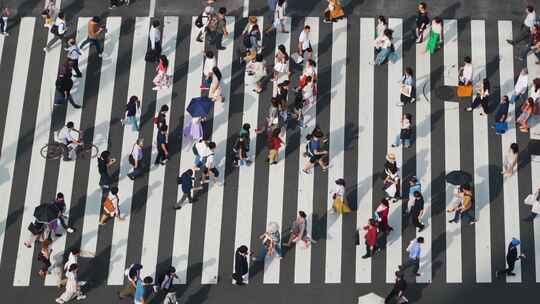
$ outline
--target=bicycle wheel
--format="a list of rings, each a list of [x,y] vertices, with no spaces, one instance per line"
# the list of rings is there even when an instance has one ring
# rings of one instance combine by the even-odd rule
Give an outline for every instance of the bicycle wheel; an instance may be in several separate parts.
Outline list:
[[[53,143],[49,144],[47,144],[41,148],[40,153],[43,158],[48,159],[57,159],[61,157],[63,155],[64,149],[61,145]]]
[[[79,150],[78,155],[77,153],[78,158],[83,159],[88,159],[97,157],[98,153],[98,149],[95,145],[91,144],[85,144],[87,143],[83,144]]]

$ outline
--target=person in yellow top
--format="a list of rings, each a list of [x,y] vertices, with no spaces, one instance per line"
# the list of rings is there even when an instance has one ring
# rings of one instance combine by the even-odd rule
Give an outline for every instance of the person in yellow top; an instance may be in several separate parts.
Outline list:
[[[449,223],[458,223],[460,218],[468,218],[470,224],[474,224],[476,221],[474,217],[473,201],[472,192],[468,185],[461,185],[458,190],[458,197],[460,198],[460,202],[454,207],[447,210],[447,212],[455,212],[454,219],[450,220]]]
[[[86,40],[82,42],[79,48],[82,49],[89,43],[93,44],[97,51],[100,58],[102,57],[103,48],[102,47],[99,38],[100,34],[106,29],[104,27],[100,25],[101,19],[99,16],[94,16],[88,23],[88,36]]]
[[[339,0],[327,0],[328,4],[328,6],[324,13],[324,18],[323,22],[328,23],[332,22],[336,22],[341,19],[344,18],[345,14],[342,6]]]

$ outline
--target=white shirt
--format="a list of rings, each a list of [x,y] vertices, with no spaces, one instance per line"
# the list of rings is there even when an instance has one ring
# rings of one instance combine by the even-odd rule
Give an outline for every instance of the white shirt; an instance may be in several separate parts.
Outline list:
[[[77,291],[77,274],[76,276],[75,272],[67,272],[66,275],[67,280],[66,285],[66,291],[75,292]]]
[[[309,33],[308,33],[304,30],[303,30],[300,35],[299,38],[299,43],[303,44],[302,45],[302,50],[305,50],[309,48],[311,44],[310,40]]]
[[[155,44],[160,41],[161,37],[161,34],[158,28],[152,26],[150,30],[149,37],[152,49],[155,49]]]
[[[208,148],[209,153],[206,157],[206,160],[205,164],[206,168],[213,168],[214,166],[214,152],[209,149]]]
[[[75,44],[66,49],[67,54],[67,58],[71,59],[72,60],[78,60],[81,54],[82,54],[77,44]]]
[[[71,142],[78,140],[78,137],[76,132],[71,130],[66,126],[64,126],[60,131],[58,134],[58,141],[63,143],[63,144],[67,145]]]
[[[536,102],[540,97],[540,90],[539,88],[536,92],[533,85],[533,87],[531,91],[530,97]]]
[[[58,17],[57,17],[54,24],[58,27],[58,33],[59,35],[63,35],[66,31],[66,25],[65,21]]]
[[[376,31],[377,37],[380,37],[384,35],[384,31],[387,29],[387,25],[380,21],[378,21],[378,23],[376,27]]]
[[[472,81],[473,73],[473,69],[472,64],[468,64],[468,63],[464,65],[463,70],[462,77],[464,81],[465,82]]]
[[[135,160],[141,160],[143,155],[143,151],[141,147],[139,145],[135,144],[131,153],[131,154]]]
[[[200,157],[203,157],[207,155],[208,154],[207,149],[208,151],[208,148],[205,142],[201,140],[195,144],[195,147]]]
[[[530,28],[533,26],[536,21],[537,20],[535,11],[534,11],[530,13],[527,13],[526,17],[524,21],[524,25]]]
[[[339,196],[344,197],[345,191],[345,187],[341,185],[336,185],[336,187],[333,193],[337,196]]]
[[[283,4],[282,6],[278,5],[280,4],[276,5],[276,8],[274,12],[274,18],[277,19],[283,19],[284,17],[285,10],[287,3],[288,2],[283,2]]]
[[[521,74],[520,72],[520,74],[515,85],[514,92],[516,94],[521,94],[525,93],[528,87],[528,74]]]
[[[68,272],[69,268],[72,264],[77,264],[78,262],[78,257],[72,253],[70,252],[68,259],[69,260],[65,263],[64,268],[65,271]]]
[[[389,48],[391,45],[392,44],[389,38],[385,35],[383,35],[380,41],[380,44],[382,48]]]
[[[208,78],[212,72],[212,70],[215,66],[216,68],[216,59],[214,58],[206,58],[205,61],[203,71],[203,75]]]

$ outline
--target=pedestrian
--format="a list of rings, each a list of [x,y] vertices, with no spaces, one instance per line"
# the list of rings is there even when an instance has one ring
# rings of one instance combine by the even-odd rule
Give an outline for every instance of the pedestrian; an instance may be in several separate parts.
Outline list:
[[[74,123],[70,120],[58,133],[56,138],[57,142],[63,146],[63,161],[70,161],[76,159],[77,153],[77,149],[80,144],[80,137],[81,132],[74,128]]]
[[[192,147],[192,151],[194,155],[194,162],[193,171],[197,171],[201,169],[203,167],[204,163],[206,160],[207,155],[211,153],[210,149],[208,147],[208,142],[202,139],[200,139],[200,140],[194,143]]]
[[[162,49],[160,28],[161,24],[159,20],[156,19],[152,21],[152,25],[149,32],[149,46],[147,52],[145,56],[145,60],[149,62],[156,62],[160,61]]]
[[[413,72],[412,68],[408,67],[405,70],[405,72],[400,81],[400,103],[396,104],[399,106],[403,106],[409,103],[414,103],[416,99],[416,93],[415,82],[413,76]]]
[[[525,200],[524,203],[531,206],[531,211],[529,215],[525,219],[524,217],[523,221],[532,221],[536,218],[539,213],[540,215],[540,186],[536,191],[528,195]]]
[[[78,264],[78,258],[81,254],[80,250],[78,249],[72,249],[69,254],[67,262],[64,265],[63,269],[66,275],[66,278],[64,278],[59,281],[58,288],[61,288],[65,286],[68,280],[68,276],[67,275],[72,264]],[[80,281],[81,286],[86,284],[86,282],[82,281]]]
[[[299,54],[301,59],[301,61],[296,63],[302,63],[304,60],[304,55],[306,56],[305,60],[311,60],[313,51],[310,36],[311,29],[309,25],[305,25],[303,30],[302,31],[299,36],[298,45]]]
[[[99,58],[102,58],[103,48],[100,41],[100,34],[105,31],[105,26],[100,25],[101,19],[99,16],[94,16],[88,23],[88,34],[87,39],[82,42],[79,49],[83,49],[88,44],[93,45],[96,49]]]
[[[386,194],[387,199],[388,197],[393,203],[400,199],[400,191],[401,187],[399,174],[398,172],[399,170],[397,166],[396,158],[394,153],[387,153],[386,160],[384,165],[385,171],[385,177],[383,183],[383,188]]]
[[[502,169],[501,174],[506,177],[508,177],[514,174],[514,170],[516,169],[518,164],[518,160],[519,148],[517,143],[512,143],[510,146],[508,151],[506,155],[504,156]]]
[[[255,58],[247,63],[246,68],[246,72],[247,76],[251,77],[251,81],[248,81],[256,86],[253,91],[257,93],[261,93],[264,89],[263,85],[267,75],[266,64],[263,58],[262,54],[256,54]]]
[[[203,77],[203,81],[201,85],[201,90],[208,90],[210,85],[211,85],[212,80],[212,76],[214,67],[217,67],[217,62],[213,52],[211,51],[206,51],[205,55],[204,56]]]
[[[267,227],[267,231],[258,237],[262,240],[263,247],[260,255],[255,259],[258,261],[264,261],[267,255],[272,257],[277,254],[278,258],[282,259],[281,245],[281,241],[279,229],[279,225],[275,222],[270,222]]]
[[[526,16],[523,23],[522,23],[520,28],[520,32],[514,40],[506,40],[507,42],[508,43],[512,45],[516,45],[523,41],[525,41],[529,36],[531,32],[534,25],[538,23],[538,19],[534,8],[532,5],[527,5],[525,10]]]
[[[137,304],[146,304],[150,303],[149,300],[152,295],[154,292],[153,282],[153,278],[151,276],[147,276],[142,280],[139,278],[136,285],[134,297],[134,303]]]
[[[81,78],[82,74],[79,68],[78,63],[79,58],[82,54],[80,49],[79,48],[76,43],[75,38],[69,38],[68,41],[68,47],[64,49],[67,53],[66,58],[67,56],[67,61],[75,72],[76,72],[76,76],[75,74],[74,77]]]
[[[374,218],[377,218],[379,223],[381,223],[377,226],[383,231],[381,232],[388,233],[394,230],[393,229],[389,224],[388,221],[389,212],[390,210],[389,205],[389,201],[385,198],[383,198],[380,203],[375,212],[376,217]]]
[[[410,214],[413,225],[417,228],[418,228],[418,232],[421,232],[425,227],[425,226],[421,221],[422,216],[423,218],[424,212],[424,199],[420,192],[419,191],[415,191],[413,195],[414,195],[414,202],[411,208],[411,210]]]
[[[415,176],[413,176],[408,179],[409,189],[408,198],[408,201],[407,206],[411,207],[415,204],[414,203],[415,198],[413,193],[417,191],[421,193],[421,184],[417,177]]]
[[[175,267],[171,266],[170,266],[161,281],[159,288],[160,292],[165,295],[164,296],[163,304],[178,304],[177,300],[176,293],[173,286],[175,278],[176,279],[178,279],[178,276],[176,275],[176,271]]]
[[[345,14],[342,6],[339,0],[327,0],[328,4],[327,8],[324,12],[324,17],[323,22],[326,23],[336,22],[344,18]]]
[[[396,271],[395,274],[395,280],[394,285],[391,291],[387,296],[385,299],[385,304],[392,303],[389,301],[391,301],[397,298],[398,303],[408,303],[408,301],[406,297],[405,296],[405,292],[407,289],[407,282],[405,281],[403,273],[400,271]]]
[[[516,120],[516,122],[519,126],[520,131],[525,133],[528,132],[530,126],[529,125],[529,121],[533,113],[535,107],[535,103],[532,97],[530,97],[522,104],[521,109],[521,113],[519,116]]]
[[[443,40],[443,26],[442,19],[439,17],[435,17],[432,21],[431,23],[429,39],[426,45],[426,52],[432,54],[440,47]]]
[[[467,109],[466,107],[466,111],[471,111],[480,105],[481,105],[482,109],[482,111],[479,115],[483,115],[488,113],[489,100],[490,90],[490,85],[489,81],[486,77],[481,83],[477,85],[476,90],[477,90],[477,94],[475,98],[471,104]]]
[[[54,14],[54,8],[52,9],[45,9],[41,11],[41,16],[43,19],[45,29],[46,27],[50,32],[50,29],[53,25],[55,21]]]
[[[460,86],[467,86],[472,85],[473,73],[473,67],[471,63],[472,61],[470,56],[465,56],[464,59],[464,65],[458,69],[458,82]]]
[[[165,104],[161,106],[157,116],[155,117],[154,118],[154,123],[159,131],[163,126],[167,126],[167,114],[169,110],[169,106]]]
[[[127,278],[126,285],[118,292],[118,296],[121,300],[129,296],[134,296],[137,284],[137,283],[140,279],[140,271],[143,267],[142,265],[138,264],[132,264],[125,270],[124,274]]]
[[[498,278],[504,274],[504,275],[509,276],[513,276],[517,275],[513,272],[514,270],[516,261],[526,258],[527,257],[523,254],[518,254],[517,246],[521,245],[520,244],[520,241],[513,237],[509,244],[507,249],[506,260],[508,267],[503,270],[500,270],[500,269],[496,271],[496,277]]]
[[[458,190],[458,195],[460,199],[459,199],[455,205],[447,210],[447,212],[454,212],[454,218],[448,222],[451,223],[458,223],[460,219],[468,218],[470,224],[474,224],[476,221],[474,217],[474,209],[472,209],[473,204],[473,200],[472,193],[468,185],[462,185]]]
[[[73,87],[73,80],[70,78],[72,77],[70,68],[65,70],[59,73],[55,83],[56,90],[56,94],[54,102],[54,106],[59,106],[67,103],[68,101],[74,108],[78,109],[82,107],[82,106],[75,103],[71,94],[71,91]]]
[[[248,23],[246,27],[242,33],[243,45],[247,52],[249,52],[249,56],[255,57],[261,48],[262,47],[261,42],[261,35],[258,23],[257,24],[258,20],[256,16],[250,16],[248,19]],[[245,58],[245,62],[249,62],[252,58]]]
[[[307,234],[307,216],[305,212],[300,210],[296,218],[293,222],[288,241],[282,245],[286,247],[291,247],[292,243],[296,243],[299,241],[304,241],[305,247],[308,248],[311,242]]]
[[[536,64],[540,64],[540,26],[539,24],[535,24],[531,27],[531,31],[528,46],[520,52],[520,56],[517,58],[522,61],[523,61],[526,66],[526,64],[527,56],[529,52],[531,52],[535,55],[537,59]]]
[[[162,125],[160,129],[158,134],[157,135],[157,151],[158,153],[154,163],[156,165],[160,165],[158,164],[165,165],[167,162],[169,157],[168,146],[168,128],[166,125]]]
[[[169,61],[165,55],[160,55],[159,58],[159,63],[156,68],[156,75],[153,80],[153,84],[154,84],[153,90],[157,91],[166,88],[170,87],[171,83],[171,81],[170,77],[167,73],[169,65]]]
[[[76,230],[66,224],[66,218],[65,216],[66,206],[63,193],[62,192],[58,192],[55,198],[52,203],[54,207],[54,210],[56,210],[58,215],[56,221],[51,224],[50,222],[51,230],[56,233],[54,234],[58,237],[62,236],[62,232],[63,231],[59,230],[60,225],[67,233],[72,233]]]
[[[278,162],[279,155],[279,151],[284,144],[284,143],[280,136],[281,130],[280,128],[275,128],[277,129],[272,130],[272,133],[268,141],[268,145],[269,149],[267,161],[270,165],[277,164]]]
[[[236,167],[245,166],[248,164],[249,160],[247,153],[247,140],[243,137],[239,136],[233,147],[233,165]]]
[[[394,143],[390,146],[395,147],[399,147],[402,142],[403,142],[405,148],[409,148],[410,146],[411,139],[412,135],[412,115],[409,113],[403,113],[401,118],[400,125],[400,132],[396,137]]]
[[[68,302],[73,299],[82,300],[87,297],[81,292],[81,283],[78,279],[78,264],[74,263],[70,265],[66,274],[67,281],[66,284],[66,288],[64,292],[56,300],[57,303],[64,303]]]
[[[7,6],[3,5],[1,9],[0,16],[0,34],[5,36],[9,36],[9,34],[7,31],[7,25],[8,19],[12,14],[11,9]]]
[[[408,268],[412,266],[413,267],[412,272],[417,276],[422,275],[418,272],[419,268],[421,252],[421,246],[424,242],[424,237],[419,237],[416,239],[411,240],[406,250],[408,253],[408,258],[405,264],[399,266],[399,270],[403,272]]]
[[[528,70],[525,66],[521,71],[514,87],[514,90],[510,99],[511,102],[514,103],[520,100],[522,100],[522,101],[527,99],[528,83]]]
[[[28,228],[27,228],[30,233],[28,239],[23,243],[26,248],[31,248],[33,243],[37,242],[35,241],[42,242],[49,238],[50,232],[48,225],[41,223],[37,221],[34,221],[29,224]]]
[[[375,253],[377,240],[377,223],[374,219],[370,218],[367,225],[362,228],[367,232],[364,235],[366,250],[366,254],[362,256],[363,259],[370,258]]]
[[[42,278],[45,278],[47,274],[50,274],[49,269],[51,265],[50,257],[53,249],[52,249],[50,245],[52,241],[48,238],[42,242],[42,246],[39,254],[38,255],[37,260],[42,263],[42,264],[38,273]]]
[[[507,122],[506,121],[508,116],[509,104],[509,99],[507,95],[504,95],[501,99],[500,103],[495,114],[495,123],[493,127],[496,129],[496,133],[500,135],[501,134],[505,133],[508,128]]]
[[[107,150],[104,151],[103,150],[97,160],[98,164],[98,171],[100,175],[100,179],[99,184],[103,191],[107,191],[110,187],[112,183],[112,179],[109,173],[109,169],[116,161],[115,159],[110,157],[111,153]]]
[[[278,29],[278,27],[280,28],[282,33],[288,33],[290,32],[285,29],[285,13],[287,5],[287,1],[285,0],[278,0],[275,7],[274,12],[273,20],[272,25],[264,32],[267,34],[273,31]]]
[[[105,199],[103,203],[103,212],[99,221],[99,225],[105,225],[110,218],[118,218],[119,221],[122,221],[123,219],[120,212],[119,205],[119,198],[118,194],[119,190],[118,187],[112,187],[109,193]]]
[[[46,52],[56,43],[56,41],[60,40],[61,42],[64,41],[66,32],[67,32],[67,27],[64,14],[61,10],[56,18],[54,24],[51,26],[50,31],[54,36],[54,38],[49,41],[46,45],[43,50]]]
[[[211,78],[212,78],[209,90],[208,96],[212,101],[217,102],[223,102],[226,100],[225,99],[222,95],[222,89],[221,82],[222,76],[221,72],[217,66],[213,68]]]
[[[427,33],[427,29],[430,23],[430,21],[427,10],[427,4],[424,2],[420,2],[417,9],[416,26],[415,31],[416,43],[422,43],[424,40]]]
[[[307,162],[302,170],[304,173],[309,174],[311,173],[311,169],[315,167],[316,164],[319,164],[323,172],[326,172],[328,167],[325,163],[323,157],[328,154],[328,151],[322,148],[323,138],[323,133],[319,131],[315,131],[305,137],[308,141],[307,140],[305,156],[309,158],[308,162]]]
[[[376,27],[375,36],[376,40],[374,41],[377,41],[377,38],[382,37],[384,34],[384,32],[387,28],[388,30],[388,24],[387,20],[385,16],[380,15],[377,19],[377,23]]]
[[[296,119],[297,125],[301,128],[305,128],[303,110],[304,106],[303,91],[297,91],[295,94],[295,98],[294,100],[292,117]],[[310,81],[311,83],[311,78]]]
[[[210,179],[211,175],[213,180],[216,184],[220,184],[218,179],[219,175],[219,171],[218,170],[215,166],[214,159],[215,161],[215,152],[216,144],[213,142],[209,142],[207,146],[207,153],[204,158],[203,169],[203,174],[202,183],[209,183]]]
[[[335,188],[332,192],[332,198],[333,202],[331,210],[336,213],[341,214],[346,214],[351,212],[352,211],[347,202],[347,200],[345,196],[346,192],[346,184],[344,179],[342,178],[338,178],[340,179],[335,180]]]
[[[191,204],[197,200],[193,198],[193,194],[195,191],[202,190],[202,187],[194,187],[195,178],[194,173],[192,169],[188,169],[182,173],[177,179],[179,185],[181,185],[181,189],[183,194],[179,201],[172,207],[175,209],[181,209],[184,205],[186,201]]]
[[[392,42],[393,38],[393,31],[390,29],[386,29],[381,37],[377,37],[376,45],[376,49],[377,55],[375,59],[375,65],[381,65],[388,60],[389,62],[393,62],[396,60],[396,56],[394,46]]]
[[[247,246],[242,245],[236,249],[235,253],[235,257],[234,272],[231,277],[235,280],[235,285],[245,285],[244,280],[248,273],[248,269],[249,265],[248,261],[249,257],[249,251]]]
[[[206,37],[206,30],[208,25],[211,18],[214,13],[214,9],[212,5],[214,1],[208,1],[206,6],[203,11],[197,18],[195,22],[195,25],[199,28],[200,28],[199,32],[196,38],[196,41],[202,43]]]
[[[277,81],[281,75],[287,74],[288,76],[289,72],[289,56],[284,45],[280,44],[278,47],[275,57],[274,68],[274,79]]]
[[[143,138],[139,138],[133,146],[130,154],[128,158],[129,163],[133,167],[131,172],[126,175],[132,180],[134,180],[141,175],[142,175],[142,166],[143,152],[144,142]]]
[[[135,133],[140,131],[138,118],[137,117],[138,113],[140,113],[141,103],[137,96],[133,95],[134,96],[131,96],[126,105],[125,112],[125,121],[122,122],[125,124],[130,124],[132,125],[132,129]]]
[[[217,50],[223,50],[227,49],[222,45],[223,38],[228,37],[229,33],[227,30],[227,25],[225,17],[227,10],[225,7],[220,7],[217,14],[212,16],[207,27],[207,34],[210,39],[211,43],[215,46]]]

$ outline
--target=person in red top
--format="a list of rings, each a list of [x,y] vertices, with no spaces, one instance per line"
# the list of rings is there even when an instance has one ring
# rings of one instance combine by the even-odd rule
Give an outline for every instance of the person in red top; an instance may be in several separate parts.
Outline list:
[[[383,198],[376,210],[376,212],[378,216],[382,231],[386,232],[387,233],[393,230],[393,229],[388,223],[389,207],[389,203],[387,199]]]
[[[279,151],[283,143],[283,142],[279,135],[280,135],[281,129],[277,128],[272,131],[272,132],[271,136],[269,140],[269,147],[268,162],[271,164],[277,164],[278,161]]]
[[[361,257],[365,259],[372,256],[372,252],[374,252],[377,238],[377,224],[375,220],[373,219],[369,219],[368,225],[364,226],[363,230],[367,230],[367,231],[364,236],[365,240],[366,250],[366,254]]]

